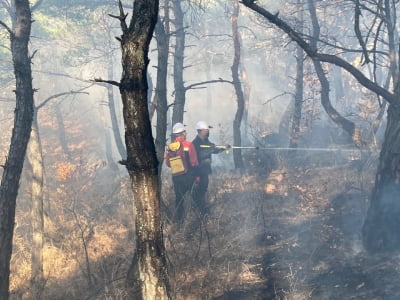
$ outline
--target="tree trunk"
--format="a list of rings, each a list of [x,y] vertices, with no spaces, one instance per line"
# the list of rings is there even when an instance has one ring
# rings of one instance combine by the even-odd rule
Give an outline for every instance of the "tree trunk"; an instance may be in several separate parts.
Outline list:
[[[156,137],[155,142],[157,157],[159,164],[159,175],[161,173],[164,157],[164,151],[166,143],[167,113],[168,109],[167,96],[167,77],[168,65],[169,43],[169,9],[168,0],[165,0],[164,11],[164,17],[165,27],[160,19],[159,19],[155,29],[155,34],[157,42],[158,56],[158,63],[155,96],[157,100],[156,104],[157,118]]]
[[[233,11],[231,20],[233,41],[234,45],[234,58],[231,70],[233,81],[234,86],[237,98],[237,109],[233,123],[233,140],[234,146],[241,147],[241,123],[244,111],[244,95],[242,89],[241,82],[239,76],[240,54],[240,42],[238,28],[239,2],[236,0],[233,3]],[[233,154],[234,164],[236,169],[243,169],[243,161],[240,147],[235,149],[233,149]]]
[[[289,141],[290,148],[297,148],[300,131],[300,126],[302,114],[303,95],[304,87],[304,53],[301,47],[298,44],[296,47],[296,86],[294,104],[293,118],[292,121],[291,133]],[[303,30],[303,8],[301,3],[297,0],[298,12],[298,22],[297,26],[301,33]]]
[[[241,77],[240,77],[243,83],[244,91],[244,101],[243,124],[243,135],[244,139],[243,143],[246,144],[250,143],[250,140],[248,139],[249,129],[248,119],[249,113],[250,99],[251,91],[251,87],[247,71],[244,65],[243,60],[242,58],[241,60]]]
[[[125,23],[125,15],[120,2],[121,24],[123,32],[121,39],[122,61],[123,71],[121,81],[119,86],[123,104],[123,113],[125,125],[125,138],[127,153],[126,165],[131,181],[135,214],[136,247],[131,266],[127,276],[127,286],[131,299],[170,299],[170,291],[161,223],[160,212],[160,193],[158,183],[158,166],[148,109],[147,94],[147,74],[149,46],[157,19],[159,1],[155,0],[135,0],[130,26]]]
[[[172,124],[179,122],[183,122],[184,115],[185,99],[185,90],[183,78],[184,62],[185,36],[185,31],[184,27],[183,14],[181,6],[181,0],[172,0],[174,16],[175,31],[175,40],[174,63],[173,67],[174,71],[174,77],[175,99],[173,108],[172,119]]]
[[[0,191],[0,299],[5,300],[9,298],[9,286],[10,262],[12,251],[12,244],[15,216],[16,201],[23,164],[30,135],[32,123],[34,102],[33,95],[31,65],[31,61],[28,55],[28,45],[30,37],[31,27],[31,12],[28,0],[13,0],[15,12],[14,31],[10,31],[11,49],[16,81],[16,103],[14,124],[8,156],[4,166],[4,170],[1,182]]]
[[[345,95],[342,78],[342,70],[339,68],[334,66],[332,70],[333,76],[335,96],[335,105],[338,105],[340,101]]]
[[[105,142],[105,153],[107,161],[107,164],[110,169],[110,170],[117,171],[118,169],[118,165],[113,157],[112,141],[109,128],[105,127],[107,128],[104,128]]]
[[[32,206],[31,214],[32,220],[32,235],[31,260],[31,279],[32,295],[33,299],[40,299],[44,286],[43,261],[44,229],[43,198],[43,161],[42,150],[37,119],[37,111],[35,111],[33,121],[30,140],[28,147],[27,157],[32,170],[31,192]]]
[[[126,159],[126,150],[121,136],[121,132],[117,115],[115,107],[114,95],[113,86],[109,85],[107,87],[108,105],[111,122],[112,130],[115,143],[117,147],[118,152],[122,159]],[[113,78],[113,67],[112,69],[113,63],[112,56],[110,53],[109,58],[108,76],[110,79]]]
[[[400,108],[394,105],[389,105],[387,115],[387,127],[385,133],[384,142],[381,150],[379,164],[375,180],[374,188],[371,197],[367,215],[362,229],[364,246],[371,252],[390,250],[400,250],[400,237],[398,233],[399,228],[395,227],[387,226],[384,216],[383,211],[388,209],[398,213],[398,204],[394,203],[385,203],[383,195],[384,191],[390,184],[394,182],[395,172],[396,168],[400,167]]]
[[[325,73],[319,60],[313,59],[313,63],[319,80],[321,85],[321,103],[324,109],[332,121],[349,134],[354,144],[359,147],[362,147],[363,145],[361,138],[359,129],[356,130],[355,124],[349,120],[345,118],[333,107],[331,103],[329,94],[330,90],[330,85]],[[312,21],[313,29],[313,37],[310,43],[310,47],[317,51],[317,42],[319,39],[320,28],[319,25],[314,4],[312,0],[308,0],[308,5]]]

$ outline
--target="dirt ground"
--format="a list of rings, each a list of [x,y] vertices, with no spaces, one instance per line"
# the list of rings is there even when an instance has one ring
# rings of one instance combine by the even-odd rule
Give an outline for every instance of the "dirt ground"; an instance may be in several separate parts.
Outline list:
[[[343,153],[316,153],[308,156],[301,154],[290,162],[276,155],[249,164],[245,175],[230,171],[215,171],[211,178],[209,197],[210,214],[201,220],[190,198],[186,199],[187,217],[180,227],[167,220],[165,230],[168,258],[171,265],[171,276],[176,299],[242,299],[400,299],[400,285],[397,279],[400,262],[399,255],[369,255],[362,247],[360,231],[368,205],[368,196],[374,180],[376,157],[370,155],[356,158]]]

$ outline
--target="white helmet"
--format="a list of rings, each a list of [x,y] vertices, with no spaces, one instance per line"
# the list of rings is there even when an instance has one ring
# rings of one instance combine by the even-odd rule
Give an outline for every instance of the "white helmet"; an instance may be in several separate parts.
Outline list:
[[[200,121],[198,122],[197,122],[196,126],[196,130],[199,130],[212,128],[212,126],[210,126],[204,121]]]
[[[176,123],[173,127],[172,131],[174,135],[175,134],[176,134],[186,131],[185,128],[185,126],[181,123]]]

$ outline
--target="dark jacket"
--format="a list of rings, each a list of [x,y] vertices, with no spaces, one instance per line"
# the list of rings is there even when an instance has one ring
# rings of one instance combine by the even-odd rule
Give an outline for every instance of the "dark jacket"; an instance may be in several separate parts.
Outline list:
[[[214,143],[210,142],[207,138],[203,140],[197,136],[196,137],[192,142],[196,150],[197,155],[199,164],[199,172],[202,174],[210,174],[211,172],[211,168],[212,154],[216,154],[221,152],[225,150],[224,149],[218,148],[216,148]]]

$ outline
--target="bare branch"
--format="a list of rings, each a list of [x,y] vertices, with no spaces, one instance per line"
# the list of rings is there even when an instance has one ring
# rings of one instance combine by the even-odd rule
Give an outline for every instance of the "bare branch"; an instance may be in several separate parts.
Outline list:
[[[104,80],[100,78],[96,78],[95,77],[94,82],[99,82],[106,83],[114,85],[118,87],[120,86],[120,83],[116,81],[112,80]]]
[[[53,95],[49,97],[45,100],[39,105],[38,105],[36,109],[38,110],[44,106],[50,101],[54,99],[58,98],[62,96],[74,94],[90,94],[87,92],[83,92],[83,90],[84,90],[90,87],[91,86],[89,86],[78,90],[74,91],[73,90],[68,92],[64,92]]]
[[[29,58],[30,61],[32,61],[34,57],[38,51],[39,50],[35,50]]]
[[[263,16],[270,22],[282,30],[295,42],[304,50],[311,59],[329,63],[336,65],[344,69],[354,76],[360,84],[386,99],[390,103],[398,103],[399,101],[394,94],[369,79],[358,69],[348,62],[341,58],[334,55],[318,53],[317,50],[312,48],[292,27],[277,16],[256,4],[251,0],[242,0],[242,4]]]
[[[4,27],[10,35],[11,36],[15,35],[14,34],[13,31],[9,28],[7,24],[6,24],[2,21],[0,21],[0,25]]]
[[[356,0],[355,3],[356,4],[355,9],[355,13],[354,28],[356,35],[357,38],[361,47],[362,47],[364,56],[365,58],[365,62],[362,63],[364,64],[368,64],[370,61],[368,54],[368,52],[360,30],[359,23],[359,19],[361,15],[360,5],[359,0]]]
[[[185,86],[185,91],[190,90],[188,89],[193,89],[199,86],[206,85],[204,84],[217,83],[226,83],[233,84],[233,82],[231,81],[225,80],[221,78],[220,78],[216,80],[212,80],[201,82],[195,83],[187,86],[186,88]]]
[[[122,0],[119,0],[118,3],[120,14],[121,15],[117,16],[109,14],[109,16],[117,19],[121,22],[120,23],[123,33],[125,33],[128,29],[126,22],[126,17],[127,19],[128,14],[125,14],[121,1]]]
[[[277,95],[269,99],[267,99],[263,104],[262,102],[263,106],[265,104],[267,104],[275,100],[276,99],[286,95],[293,95],[293,93],[285,92],[282,93]]]

